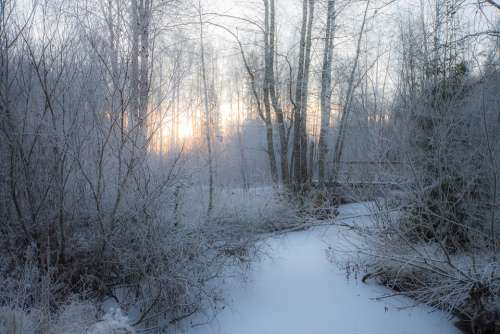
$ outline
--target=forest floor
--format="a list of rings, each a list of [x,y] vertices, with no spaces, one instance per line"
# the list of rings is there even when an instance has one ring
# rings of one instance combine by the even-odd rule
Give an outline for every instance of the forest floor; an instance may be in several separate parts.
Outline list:
[[[316,227],[303,231],[289,233],[279,236],[273,236],[266,240],[264,247],[266,255],[252,265],[246,280],[238,276],[227,278],[224,283],[226,307],[211,318],[199,317],[190,321],[180,332],[190,334],[333,334],[373,334],[420,333],[435,334],[459,333],[447,314],[422,305],[414,306],[411,300],[402,297],[378,298],[394,292],[375,283],[363,284],[356,272],[347,270],[337,263],[337,259],[332,263],[331,251],[338,245],[349,245],[345,226]],[[344,205],[340,209],[340,218],[365,214],[368,210],[363,204]],[[354,220],[343,220],[342,223],[353,224]],[[361,222],[367,223],[368,218],[361,218]],[[333,257],[341,256],[333,252]],[[359,217],[355,223],[360,223]]]

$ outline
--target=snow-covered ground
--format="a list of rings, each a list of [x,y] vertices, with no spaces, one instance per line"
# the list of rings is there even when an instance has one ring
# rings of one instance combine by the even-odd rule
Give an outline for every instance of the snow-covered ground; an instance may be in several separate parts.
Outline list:
[[[340,227],[333,226],[316,228],[272,238],[267,241],[268,256],[263,257],[261,261],[254,265],[247,281],[236,278],[228,279],[223,287],[227,292],[227,306],[217,314],[216,318],[207,322],[202,319],[192,320],[184,332],[188,334],[375,334],[409,333],[444,334],[458,332],[446,315],[423,306],[404,308],[412,304],[410,300],[402,298],[374,299],[390,292],[382,286],[364,284],[353,278],[348,279],[345,272],[330,262],[326,254],[327,247],[346,240],[340,240]],[[363,213],[363,207],[358,204],[342,207],[341,215],[348,216]]]

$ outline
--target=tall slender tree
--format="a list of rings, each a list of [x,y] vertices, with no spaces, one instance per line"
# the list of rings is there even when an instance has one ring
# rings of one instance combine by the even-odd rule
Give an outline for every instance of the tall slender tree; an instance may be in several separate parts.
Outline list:
[[[296,85],[294,115],[293,160],[294,180],[296,188],[301,189],[305,187],[308,181],[307,160],[307,101],[310,65],[311,61],[312,31],[314,16],[314,10],[315,0],[303,0],[302,13],[302,21],[300,42]]]
[[[275,0],[264,0],[265,14],[265,34],[267,43],[266,44],[267,47],[265,60],[266,64],[265,67],[266,71],[265,78],[276,119],[280,143],[280,165],[282,181],[285,185],[289,184],[288,150],[288,136],[284,116],[283,109],[278,98],[276,85],[275,74],[276,37],[276,17]]]
[[[208,85],[204,39],[204,26],[201,2],[200,0],[198,4],[199,24],[200,47],[201,61],[201,65],[203,92],[205,124],[205,134],[207,147],[208,159],[209,187],[209,194],[207,214],[209,220],[213,209],[214,185],[214,179],[213,160],[212,151],[211,128],[211,122],[209,102]]]
[[[335,7],[335,0],[329,0],[328,2],[326,27],[325,36],[325,41],[323,57],[322,77],[321,84],[321,118],[318,157],[318,180],[322,185],[325,180],[325,171],[326,159],[328,152],[328,145],[327,140],[330,122],[331,110],[332,80],[332,63],[335,32],[335,20],[336,16]]]
[[[271,80],[270,76],[272,75],[271,68],[272,64],[271,63],[270,58],[274,57],[270,50],[269,7],[269,1],[264,0],[265,14],[264,44],[264,70],[263,91],[264,113],[264,119],[266,127],[267,149],[269,157],[271,172],[271,176],[274,184],[278,183],[278,174],[276,158],[274,146],[274,134],[271,111],[271,99],[270,92]]]
[[[348,120],[352,107],[352,103],[354,96],[355,90],[359,84],[356,80],[356,74],[358,70],[359,59],[361,54],[361,48],[367,20],[367,16],[370,4],[370,1],[367,1],[364,12],[361,27],[359,32],[355,54],[354,63],[351,70],[347,85],[348,85],[344,102],[342,106],[339,126],[335,142],[333,165],[332,175],[330,177],[333,182],[337,181],[340,168],[340,164],[343,154],[345,138],[346,138]]]

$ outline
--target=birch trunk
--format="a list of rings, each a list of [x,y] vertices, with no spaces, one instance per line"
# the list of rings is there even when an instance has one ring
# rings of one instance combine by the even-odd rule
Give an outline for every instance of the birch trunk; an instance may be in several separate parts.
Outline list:
[[[327,19],[327,23],[325,35],[325,42],[323,60],[322,76],[321,95],[321,117],[320,134],[318,146],[318,180],[320,185],[324,185],[325,177],[325,170],[326,158],[328,154],[328,146],[327,139],[329,132],[329,128],[331,113],[332,75],[332,63],[335,32],[335,0],[328,0]]]
[[[264,44],[265,74],[264,72],[263,93],[264,113],[264,119],[266,127],[267,151],[269,159],[272,180],[275,185],[278,181],[278,174],[274,144],[273,126],[272,121],[271,112],[270,89],[270,58],[274,56],[270,53],[269,44],[269,5],[268,1],[264,0],[265,10],[265,21]]]
[[[210,114],[208,98],[208,86],[206,68],[205,52],[204,43],[204,33],[202,13],[201,3],[199,3],[199,12],[200,34],[200,42],[201,60],[204,101],[205,123],[205,133],[207,146],[208,158],[209,186],[209,192],[208,207],[207,212],[208,220],[210,219],[213,206],[213,195],[214,191],[213,178],[213,162],[212,151],[210,119]]]
[[[269,17],[269,26],[266,25],[266,31],[269,31],[268,36],[269,42],[269,53],[265,60],[269,64],[265,66],[268,71],[267,76],[269,87],[269,92],[273,108],[276,118],[280,143],[280,163],[281,175],[283,184],[288,185],[289,181],[288,152],[288,140],[283,110],[278,100],[275,82],[274,63],[275,49],[276,31],[275,16],[276,18],[275,9],[275,0],[270,0],[270,9],[268,14],[268,10],[267,0],[265,0],[266,17]]]

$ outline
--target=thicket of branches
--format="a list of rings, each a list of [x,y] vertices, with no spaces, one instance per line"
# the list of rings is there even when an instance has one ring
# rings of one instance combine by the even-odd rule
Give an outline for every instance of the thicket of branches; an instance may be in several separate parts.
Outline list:
[[[361,253],[368,256],[369,273],[365,278],[376,277],[402,294],[408,295],[424,303],[447,310],[462,319],[465,330],[475,333],[494,333],[498,323],[498,303],[500,299],[499,262],[498,174],[500,146],[499,129],[499,98],[500,76],[498,58],[498,43],[488,43],[481,62],[471,49],[477,40],[461,31],[460,14],[462,9],[458,4],[436,3],[434,27],[430,28],[424,15],[401,19],[400,38],[401,47],[398,86],[392,109],[392,123],[396,132],[392,134],[399,142],[391,148],[391,158],[397,157],[407,168],[406,182],[400,185],[397,192],[384,196],[378,203],[375,226],[361,233],[366,239],[366,247],[361,247]]]
[[[240,212],[232,213],[230,229],[214,222],[228,218],[223,208],[207,219],[206,215],[180,214],[180,194],[186,191],[187,177],[182,168],[182,149],[165,158],[154,151],[154,136],[161,124],[156,120],[164,118],[160,104],[177,89],[187,67],[192,65],[191,58],[180,60],[182,50],[166,47],[155,38],[162,27],[158,16],[175,15],[178,2],[118,1],[81,3],[77,1],[49,1],[22,5],[15,1],[5,0],[0,2],[0,278],[0,331],[59,333],[81,332],[91,327],[103,314],[92,303],[112,299],[129,314],[133,326],[168,326],[208,305],[219,303],[218,289],[207,284],[220,276],[225,266],[247,260],[244,255],[252,248],[253,234]],[[154,41],[162,45],[168,76],[152,74],[158,63],[152,54]],[[109,321],[126,331],[131,329],[113,318]],[[258,211],[247,214],[258,220]],[[109,333],[104,329],[95,328],[96,333]],[[75,328],[60,329],[73,323]]]

